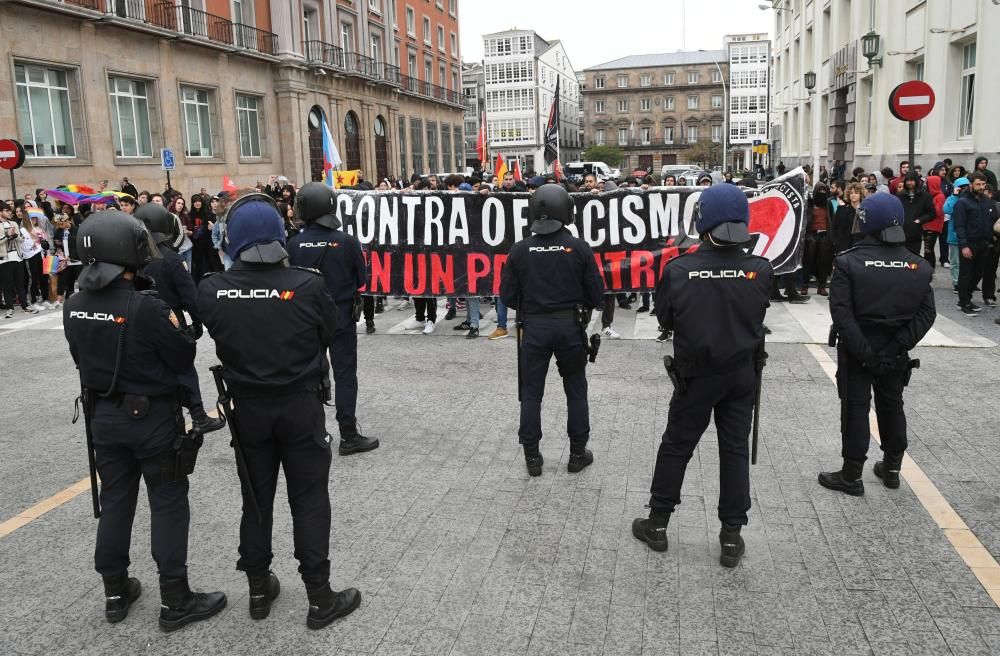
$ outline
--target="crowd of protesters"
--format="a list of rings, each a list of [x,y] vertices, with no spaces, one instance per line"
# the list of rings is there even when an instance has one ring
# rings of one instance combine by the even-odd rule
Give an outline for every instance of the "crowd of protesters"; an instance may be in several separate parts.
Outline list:
[[[871,173],[856,167],[848,178],[844,162],[834,162],[830,172],[823,165],[816,176],[805,166],[808,183],[807,229],[801,270],[777,278],[771,295],[774,302],[808,303],[811,286],[825,297],[835,254],[854,245],[860,202],[872,193],[895,193],[904,203],[907,246],[936,266],[948,269],[960,310],[968,316],[976,316],[983,307],[972,302],[973,291],[981,292],[983,306],[996,306],[996,276],[1000,251],[1000,208],[994,198],[998,182],[985,157],[978,157],[970,171],[946,158],[926,171],[902,161],[897,171],[887,167]],[[82,264],[76,257],[75,233],[82,220],[107,206],[97,203],[76,205],[48,199],[44,189],[19,199],[0,202],[0,292],[5,319],[13,318],[16,306],[29,314],[59,308],[72,293]],[[745,172],[738,181],[730,171],[716,177],[708,170],[689,175],[689,179],[668,175],[661,178],[639,169],[621,181],[603,180],[591,173],[573,181],[552,173],[516,179],[512,171],[499,178],[479,171],[466,175],[414,175],[407,181],[387,176],[374,184],[360,176],[351,189],[373,191],[460,191],[477,193],[530,192],[545,184],[562,184],[571,192],[599,193],[619,189],[644,189],[654,186],[708,186],[727,183],[756,188],[758,173]],[[165,205],[176,219],[178,236],[173,247],[182,255],[196,283],[207,274],[232,265],[222,248],[224,225],[222,221],[229,191],[211,194],[204,188],[189,196],[171,187],[161,193],[137,190],[125,177],[120,184],[121,194],[107,200],[129,214],[148,201]],[[497,325],[489,339],[507,338],[507,309],[498,298],[447,298],[444,318],[449,321],[464,311],[466,319],[454,327],[471,339],[479,336],[482,303],[496,305]],[[284,219],[288,238],[303,228],[294,212],[296,185],[283,176],[271,176],[266,184],[258,183],[255,190],[273,196]],[[613,326],[616,307],[627,310],[640,301],[639,312],[651,312],[650,294],[607,294],[601,318],[604,338],[621,338]],[[438,320],[436,299],[412,298],[414,315],[403,324],[405,330],[433,334]],[[366,296],[362,305],[367,334],[375,333],[374,315],[383,312],[385,298]],[[669,331],[660,330],[659,342],[670,338]],[[781,161],[775,169],[779,176],[786,171]]]

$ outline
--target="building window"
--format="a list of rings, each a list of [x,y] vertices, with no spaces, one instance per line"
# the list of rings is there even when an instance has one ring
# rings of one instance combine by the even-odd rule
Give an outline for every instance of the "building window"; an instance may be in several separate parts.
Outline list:
[[[111,76],[108,80],[112,120],[112,130],[116,157],[152,157],[152,139],[149,94],[152,89],[152,83],[147,81]]]
[[[457,125],[452,125],[453,139],[453,154],[454,166],[453,171],[456,172],[462,171],[463,167],[462,162],[463,154],[460,145],[462,142],[462,128]]]
[[[699,103],[699,97],[695,95],[687,96],[687,109],[698,109]]]
[[[442,171],[448,171],[451,167],[452,154],[451,149],[451,128],[445,124],[441,124],[441,143]]]
[[[408,35],[415,38],[416,35],[415,30],[415,13],[412,7],[407,6],[405,15],[406,25],[406,31]]]
[[[15,73],[18,117],[21,140],[27,155],[34,157],[75,157],[75,152],[69,95],[70,71],[31,65],[15,64]]]
[[[698,126],[687,126],[687,143],[692,144],[697,143],[699,139],[699,130]]]
[[[605,79],[602,75],[601,77],[597,77],[594,79],[595,87],[595,88],[600,89],[606,88],[605,87]]]
[[[406,130],[406,118],[400,115],[398,121],[399,133],[398,137],[399,141],[400,167],[399,172],[399,177],[405,181],[408,180],[406,173],[407,169]]]
[[[211,91],[204,89],[199,89],[181,86],[181,100],[185,130],[185,153],[186,157],[201,158],[212,157],[214,153],[212,141],[212,123],[211,116],[213,112],[210,103]]]
[[[722,96],[716,95],[711,96],[711,105],[712,109],[721,109],[723,100]]]
[[[423,17],[423,40],[426,45],[432,45],[431,22],[429,17]]]
[[[382,49],[382,40],[381,35],[374,33],[370,33],[370,56],[377,64],[381,64],[383,60]]]
[[[640,130],[640,137],[642,145],[649,145],[651,137],[651,129],[647,127],[641,127]]]
[[[624,113],[628,111],[628,101],[623,99],[619,99],[617,104],[618,112],[620,113]]]
[[[711,138],[714,143],[718,143],[722,141],[723,131],[723,125],[711,125]]]
[[[960,138],[971,137],[973,132],[976,66],[976,43],[971,43],[963,46],[962,55],[960,109],[958,135]]]
[[[692,72],[689,72],[687,76],[688,84],[698,84],[699,80],[699,73],[696,71]]]
[[[606,111],[605,106],[605,100],[596,100],[595,103],[595,113],[603,113]]]
[[[433,122],[428,122],[426,127],[428,162],[428,173],[434,173],[440,170],[438,150],[438,135],[437,124]]]
[[[439,51],[444,52],[446,48],[445,37],[445,32],[443,26],[439,25],[437,27],[438,47]]]
[[[457,36],[454,32],[450,32],[450,36],[451,54],[454,58],[458,56],[458,47]]]
[[[625,75],[617,75],[617,84],[618,88],[628,88],[628,77]]]
[[[651,102],[649,98],[640,98],[640,111],[650,111],[651,107]]]
[[[606,136],[606,132],[604,128],[600,129],[596,129],[595,136],[596,145],[605,145]]]
[[[722,76],[720,70],[714,69],[711,73],[711,77],[712,83],[718,84],[722,82]]]
[[[371,10],[377,13],[381,13],[380,8],[380,0],[368,0],[368,5]]]
[[[664,99],[664,111],[672,111],[675,109],[674,96],[666,96]]]
[[[628,144],[628,130],[625,128],[618,128],[618,144],[623,146]]]
[[[412,118],[410,127],[412,143],[413,172],[420,175],[425,175],[423,155],[423,131],[423,124],[421,119],[417,118]]]
[[[457,0],[449,0],[449,12],[450,16],[455,17],[457,12]]]
[[[649,87],[651,84],[651,74],[642,74],[640,77],[640,86],[645,87]]]
[[[675,84],[674,79],[675,79],[674,72],[664,73],[664,86],[671,86]]]
[[[664,126],[664,144],[674,144],[674,126]]]
[[[354,42],[353,24],[349,23],[342,23],[341,28],[342,48],[345,54],[350,54],[355,51]]]
[[[240,156],[244,158],[257,158],[262,157],[263,150],[261,145],[262,135],[264,131],[262,117],[264,102],[264,97],[236,93],[236,102],[240,147]]]

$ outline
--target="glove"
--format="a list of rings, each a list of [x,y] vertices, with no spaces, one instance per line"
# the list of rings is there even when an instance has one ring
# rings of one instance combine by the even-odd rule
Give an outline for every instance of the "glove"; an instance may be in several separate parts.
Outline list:
[[[193,339],[196,341],[202,337],[203,333],[203,325],[199,322],[193,322],[189,328],[189,331]]]
[[[866,359],[863,363],[865,367],[874,378],[879,378],[885,375],[891,368],[892,360],[882,355],[876,354]]]

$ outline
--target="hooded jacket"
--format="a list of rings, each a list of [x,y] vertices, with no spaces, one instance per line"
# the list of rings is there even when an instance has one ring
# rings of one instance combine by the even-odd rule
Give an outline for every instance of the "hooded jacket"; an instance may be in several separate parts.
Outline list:
[[[935,220],[936,214],[932,196],[922,188],[919,174],[910,171],[904,178],[904,184],[911,180],[915,181],[916,185],[912,194],[907,188],[895,195],[901,200],[904,207],[904,228],[907,242],[921,241],[924,222]]]
[[[927,183],[928,191],[931,195],[935,210],[935,218],[923,224],[923,230],[928,232],[941,233],[944,227],[944,215],[943,208],[946,198],[941,189],[941,177],[932,175],[927,177]]]
[[[996,190],[998,182],[995,173],[991,171],[987,168],[982,171],[987,179],[987,184],[991,185]],[[974,170],[978,170],[979,164],[984,161],[988,162],[988,158],[982,156],[976,157]]]
[[[984,194],[977,196],[969,189],[960,195],[953,208],[952,221],[959,248],[989,245],[992,239],[992,227],[997,220],[995,204]]]

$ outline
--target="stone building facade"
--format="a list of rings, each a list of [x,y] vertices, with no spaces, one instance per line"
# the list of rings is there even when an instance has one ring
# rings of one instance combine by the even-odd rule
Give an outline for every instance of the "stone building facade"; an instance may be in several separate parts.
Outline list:
[[[686,152],[698,143],[710,151],[712,164],[721,165],[726,117],[726,83],[728,76],[728,56],[726,52],[713,50],[629,56],[586,69],[582,88],[586,145],[603,144],[619,146],[625,151],[625,161],[621,163],[622,171],[640,168],[648,171],[659,170],[662,165],[688,163]]]
[[[224,175],[243,187],[266,181],[272,173],[302,184],[322,174],[322,121],[326,122],[346,168],[359,168],[367,178],[460,170],[464,160],[457,0],[418,2],[400,0],[209,0],[180,4],[150,0],[16,0],[0,4],[0,48],[8,61],[0,73],[0,136],[20,139],[29,153],[25,166],[17,171],[18,191],[67,183],[96,184],[107,178],[114,189],[124,176],[141,189],[163,189],[166,177],[160,166],[160,148],[172,148],[177,159],[172,184],[185,192],[220,189]],[[7,179],[0,181],[0,197],[10,196]]]

